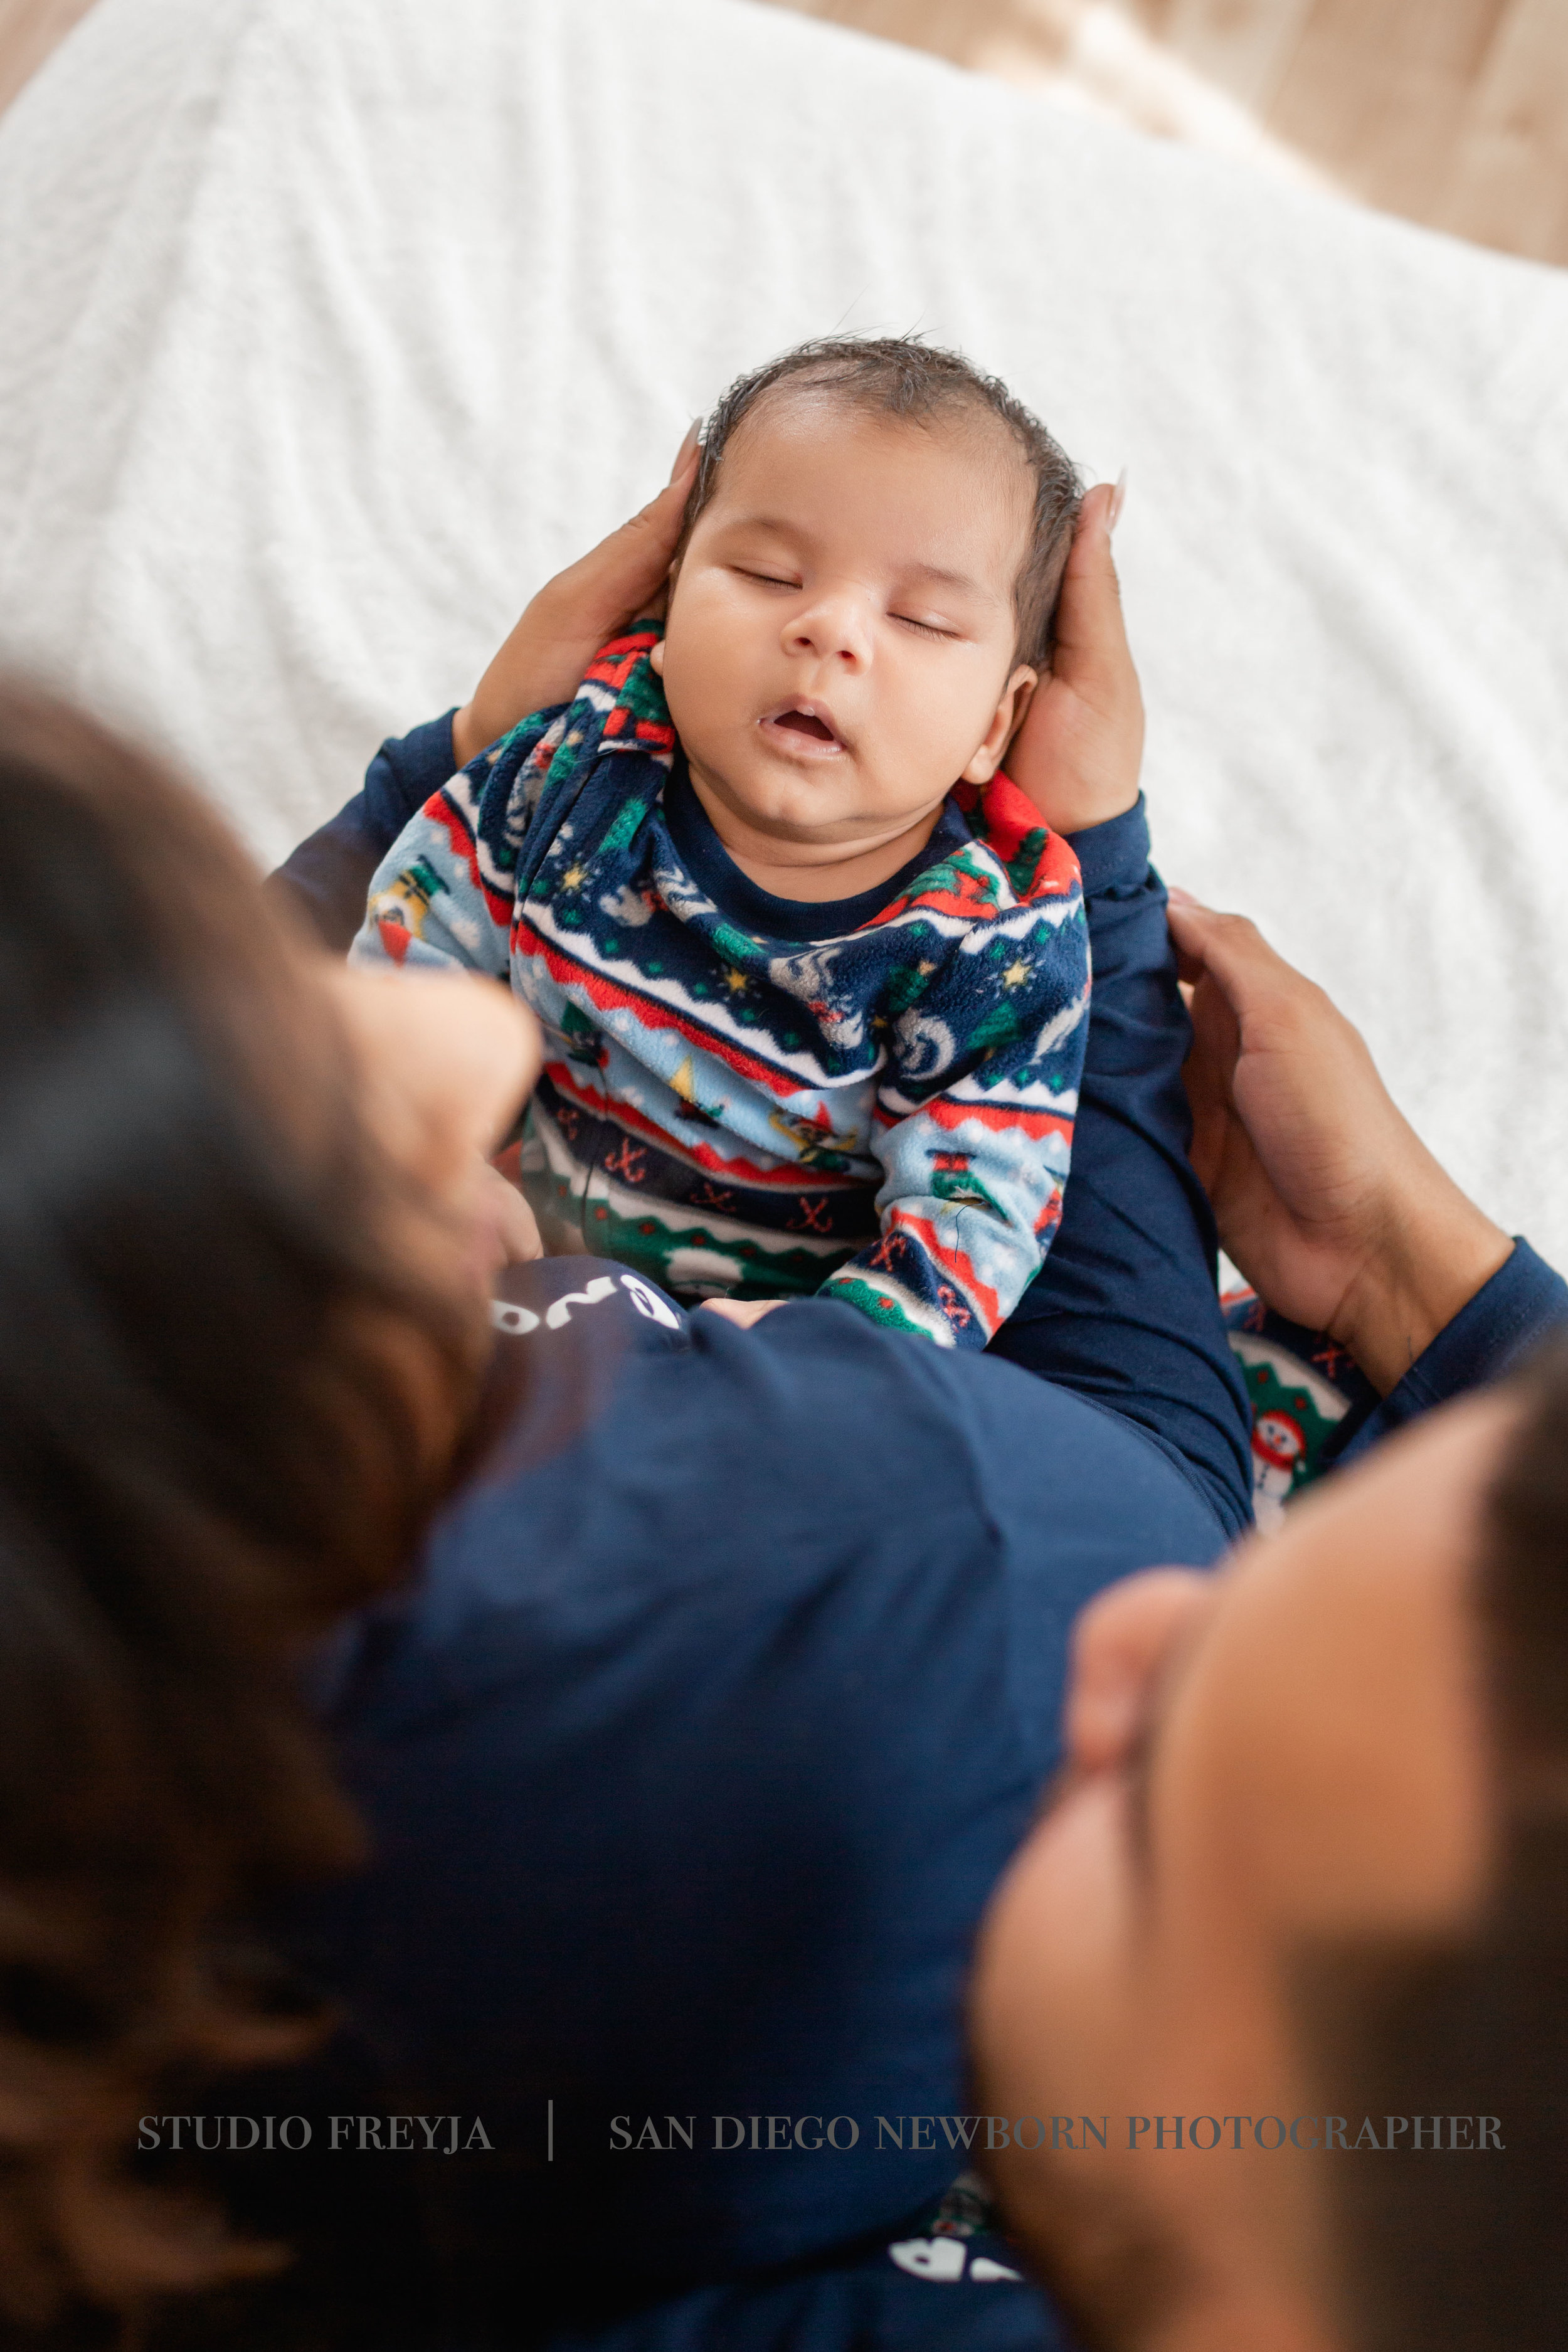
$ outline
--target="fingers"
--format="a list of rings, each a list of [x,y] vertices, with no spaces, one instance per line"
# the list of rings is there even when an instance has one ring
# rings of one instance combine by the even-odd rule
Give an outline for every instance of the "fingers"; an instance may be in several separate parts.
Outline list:
[[[452,725],[455,761],[463,766],[531,712],[570,698],[599,648],[635,621],[659,613],[700,459],[698,426],[689,429],[669,481],[641,510],[538,592],[482,677],[472,699],[457,712]]]
[[[536,1220],[529,1203],[502,1173],[490,1163],[482,1163],[477,1179],[476,1214],[482,1226],[493,1272],[510,1264],[529,1263],[542,1258],[544,1253]]]
[[[1123,496],[1123,483],[1098,485],[1086,495],[1064,574],[1056,624],[1057,655],[1055,668],[1080,674],[1088,668],[1103,671],[1110,679],[1135,675],[1124,624],[1111,536]]]
[[[701,457],[696,441],[689,438],[668,482],[647,504],[582,561],[599,573],[606,591],[613,581],[628,613],[664,582],[682,533],[688,504]]]
[[[1126,636],[1110,545],[1110,520],[1118,492],[1101,484],[1086,496],[1062,580],[1050,665],[1030,698],[1007,755],[1007,772],[1054,830],[1069,835],[1107,822],[1136,804],[1144,740],[1143,699]]]
[[[700,453],[702,419],[694,418],[689,426],[671,469],[668,482],[672,487],[685,474],[689,472]]]
[[[1282,1048],[1294,1076],[1276,1080],[1276,1087],[1307,1083],[1325,1055],[1342,1061],[1344,1040],[1361,1041],[1322,992],[1279,955],[1247,918],[1215,913],[1177,887],[1168,893],[1167,919],[1182,979],[1192,985],[1193,1045],[1183,1075],[1194,1119],[1191,1160],[1219,1216],[1225,1239],[1227,1168],[1233,1177],[1253,1162],[1258,1140],[1237,1114],[1237,1070],[1244,1052],[1270,1051],[1280,1068]]]
[[[709,1311],[742,1328],[750,1328],[764,1317],[789,1301],[780,1298],[758,1300],[740,1300],[725,1298],[714,1298],[702,1301],[701,1311]]]
[[[1167,923],[1177,950],[1180,977],[1190,983],[1209,976],[1242,1023],[1284,1007],[1287,1001],[1325,998],[1322,992],[1274,950],[1248,918],[1209,909],[1180,887],[1168,891]]]
[[[1100,811],[1102,817],[1131,804],[1136,795],[1144,740],[1144,713],[1137,671],[1128,642],[1110,537],[1122,492],[1120,486],[1098,485],[1085,499],[1063,579],[1058,608],[1050,683],[1090,713],[1103,746],[1100,765],[1114,772],[1125,792],[1115,806]]]
[[[584,612],[592,610],[606,635],[651,611],[664,589],[684,529],[688,506],[700,466],[699,425],[694,425],[687,436],[668,484],[647,504],[563,578],[574,586]]]
[[[1208,912],[1192,894],[1175,884],[1167,887],[1166,923],[1176,952],[1180,981],[1187,993],[1202,979],[1205,968],[1203,951],[1204,929],[1199,919]]]

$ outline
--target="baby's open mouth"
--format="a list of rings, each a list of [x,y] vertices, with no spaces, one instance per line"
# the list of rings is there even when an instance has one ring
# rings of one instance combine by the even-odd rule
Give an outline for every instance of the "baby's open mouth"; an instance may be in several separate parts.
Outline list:
[[[842,740],[833,725],[810,702],[789,706],[771,714],[762,722],[765,728],[789,733],[801,740],[826,748],[841,748]]]

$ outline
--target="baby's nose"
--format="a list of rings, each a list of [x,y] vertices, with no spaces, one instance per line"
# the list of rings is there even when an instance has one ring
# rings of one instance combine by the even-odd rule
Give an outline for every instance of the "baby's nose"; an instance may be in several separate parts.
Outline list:
[[[870,624],[861,601],[848,594],[818,598],[810,607],[794,616],[785,635],[792,650],[802,653],[814,652],[820,657],[839,659],[857,667],[870,658],[872,641]]]

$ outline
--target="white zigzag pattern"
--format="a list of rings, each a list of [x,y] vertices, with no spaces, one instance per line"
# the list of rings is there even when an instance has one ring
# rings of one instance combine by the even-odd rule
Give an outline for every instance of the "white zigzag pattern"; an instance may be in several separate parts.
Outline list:
[[[681,1014],[696,1027],[718,1034],[753,1059],[797,1080],[799,1091],[818,1094],[827,1083],[819,1062],[808,1052],[790,1052],[732,1018],[718,1000],[695,1000],[673,975],[650,975],[628,959],[605,960],[584,931],[561,928],[548,901],[528,902],[528,919],[535,930],[576,963],[644,1000],[651,999]],[[593,1017],[604,1027],[617,1033],[626,1026],[628,1037],[638,1030],[634,1013],[595,1007]],[[531,992],[525,985],[529,958],[521,954],[514,959],[514,977],[520,992],[531,1000]],[[856,1082],[862,1082],[887,1064],[886,1051],[881,1049],[870,1068],[854,1073]]]
[[[967,954],[982,953],[990,943],[998,940],[1024,940],[1040,925],[1056,931],[1081,907],[1081,896],[1076,890],[1065,897],[1018,903],[1011,915],[976,926],[954,926],[968,934],[963,939],[960,952]]]

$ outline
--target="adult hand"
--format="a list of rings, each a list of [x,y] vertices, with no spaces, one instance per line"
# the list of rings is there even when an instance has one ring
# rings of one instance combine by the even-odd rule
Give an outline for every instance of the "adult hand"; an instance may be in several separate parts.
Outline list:
[[[533,1262],[544,1256],[543,1247],[534,1213],[524,1197],[493,1163],[480,1161],[475,1174],[476,1200],[495,1272],[510,1264]]]
[[[712,1298],[701,1302],[702,1309],[713,1313],[742,1328],[750,1328],[764,1317],[789,1301],[784,1298],[742,1301],[726,1298]]]
[[[1512,1242],[1460,1192],[1395,1108],[1359,1034],[1323,992],[1278,956],[1248,919],[1208,910],[1182,892],[1172,892],[1169,918],[1184,978],[1191,982],[1194,1043],[1185,1076],[1194,1119],[1193,1163],[1210,1197],[1226,1252],[1260,1295],[1283,1316],[1337,1339],[1384,1394],[1511,1253]]]
[[[668,485],[652,501],[574,565],[553,578],[533,597],[479,682],[473,698],[453,718],[453,751],[458,765],[464,765],[531,712],[571,698],[598,648],[637,619],[659,608],[700,457],[695,423],[683,442]]]
[[[1085,497],[1062,583],[1052,668],[1038,682],[1005,761],[1006,771],[1057,832],[1068,835],[1104,822],[1132,807],[1137,798],[1144,736],[1144,715],[1139,680],[1127,639],[1110,540],[1123,501],[1122,485],[1101,484]]]

